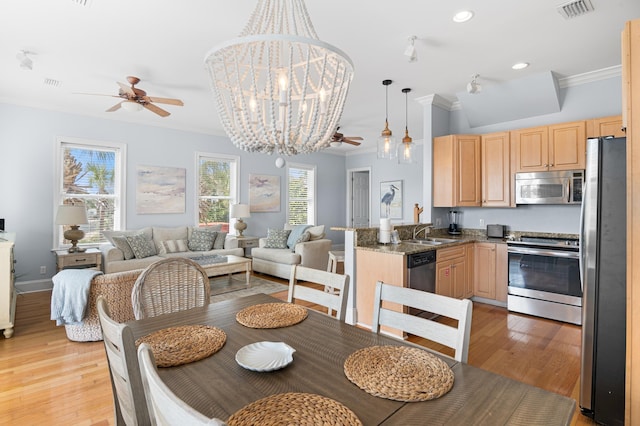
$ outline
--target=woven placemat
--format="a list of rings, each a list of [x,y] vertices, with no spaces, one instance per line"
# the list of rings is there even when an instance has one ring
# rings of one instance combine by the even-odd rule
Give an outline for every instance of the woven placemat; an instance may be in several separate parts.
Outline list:
[[[150,345],[158,367],[169,367],[176,366],[203,359],[213,354],[221,349],[226,341],[226,333],[222,330],[216,327],[201,325],[188,325],[186,326],[179,326],[162,329],[141,337],[136,340],[136,346],[145,343]]]
[[[355,425],[362,425],[362,423],[353,412],[342,404],[332,399],[320,395],[304,393],[284,393],[266,397],[247,405],[232,415],[227,422],[229,426],[266,425],[340,425],[346,426]]]
[[[260,328],[264,329],[284,327],[296,324],[304,320],[307,316],[307,309],[298,305],[290,303],[265,303],[251,306],[243,309],[236,314],[236,320],[241,324],[247,327],[254,328]]]
[[[421,349],[402,346],[374,346],[361,349],[351,354],[344,363],[344,372],[348,379],[363,390],[375,396],[393,400],[412,402],[417,401],[424,401],[437,398],[445,394],[453,387],[454,375],[449,366],[441,359]]]

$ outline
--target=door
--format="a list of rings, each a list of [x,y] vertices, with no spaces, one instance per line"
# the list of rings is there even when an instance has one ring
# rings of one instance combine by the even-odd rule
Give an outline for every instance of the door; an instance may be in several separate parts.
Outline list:
[[[351,217],[350,226],[355,228],[362,227],[369,227],[370,219],[370,195],[369,178],[370,174],[368,170],[361,170],[359,171],[353,171],[351,175]]]

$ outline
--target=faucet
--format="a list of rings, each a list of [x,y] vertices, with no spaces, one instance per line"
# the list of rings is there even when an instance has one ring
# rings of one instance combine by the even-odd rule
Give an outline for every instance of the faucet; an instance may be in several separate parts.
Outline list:
[[[432,225],[425,225],[421,227],[419,225],[414,228],[413,235],[413,239],[416,239],[418,235],[422,232],[424,232],[425,239],[426,239],[429,232],[432,227]]]

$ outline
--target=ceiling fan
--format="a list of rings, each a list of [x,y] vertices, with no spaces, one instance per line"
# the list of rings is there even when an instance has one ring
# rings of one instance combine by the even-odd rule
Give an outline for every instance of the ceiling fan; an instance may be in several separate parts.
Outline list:
[[[119,88],[119,95],[100,95],[123,98],[123,100],[105,111],[112,112],[116,111],[122,107],[123,109],[136,111],[144,108],[162,117],[170,116],[169,112],[153,104],[156,103],[171,105],[182,106],[185,104],[180,100],[176,99],[155,97],[147,96],[147,92],[134,86],[141,81],[138,77],[128,75],[127,80],[131,86],[118,82]]]
[[[336,131],[332,137],[330,141],[331,146],[340,146],[341,143],[347,143],[353,145],[358,146],[362,143],[358,142],[364,139],[358,136],[352,136],[346,137],[341,133],[338,132],[341,127],[337,127]]]

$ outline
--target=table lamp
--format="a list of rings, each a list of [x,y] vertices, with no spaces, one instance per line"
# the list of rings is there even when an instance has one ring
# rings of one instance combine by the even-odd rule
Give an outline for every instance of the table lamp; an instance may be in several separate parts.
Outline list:
[[[243,222],[242,218],[250,217],[250,210],[248,204],[232,204],[230,207],[230,217],[237,219],[234,226],[237,232],[237,236],[241,238],[243,237],[243,232],[247,227],[247,223]]]
[[[70,229],[64,230],[64,238],[71,241],[72,245],[68,250],[69,253],[79,252],[83,252],[87,249],[77,247],[78,241],[85,237],[85,232],[79,229],[79,224],[88,224],[88,219],[84,205],[79,205],[65,204],[59,206],[57,211],[56,220],[56,225],[70,226]]]

